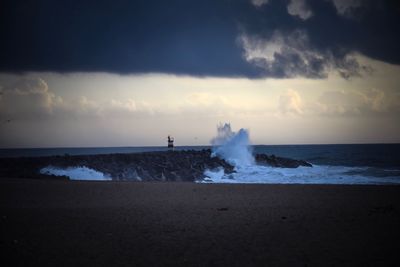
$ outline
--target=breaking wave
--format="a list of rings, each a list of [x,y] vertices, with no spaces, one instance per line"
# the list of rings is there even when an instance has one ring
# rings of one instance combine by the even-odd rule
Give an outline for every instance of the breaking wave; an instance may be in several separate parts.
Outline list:
[[[237,132],[232,131],[230,123],[217,125],[217,136],[211,140],[212,148],[212,156],[217,156],[225,160],[235,166],[235,173],[225,174],[222,168],[214,170],[206,170],[204,174],[206,178],[200,182],[209,183],[256,183],[279,184],[396,184],[400,183],[398,173],[386,171],[387,175],[383,177],[379,177],[373,174],[370,167],[355,167],[324,165],[313,165],[313,167],[283,168],[256,165],[250,145],[249,132],[245,129],[241,129]]]
[[[217,156],[225,160],[237,168],[241,168],[253,165],[255,161],[251,151],[250,146],[249,135],[248,130],[241,128],[237,133],[233,132],[229,123],[217,125],[217,136],[211,140],[212,148],[212,156]]]
[[[60,167],[47,166],[47,167],[40,169],[40,173],[49,175],[62,176],[66,176],[70,178],[72,180],[99,180],[101,181],[112,180],[111,177],[110,177],[106,175],[101,172],[85,167],[85,166],[78,167],[58,168]]]
[[[256,165],[243,167],[235,173],[229,174],[225,174],[223,170],[209,171],[204,173],[206,177],[202,182],[207,183],[254,183],[277,184],[396,184],[400,183],[399,177],[397,176],[378,177],[365,175],[370,167],[356,167],[334,166],[329,166],[315,165],[311,168],[307,167],[289,168],[278,168]]]

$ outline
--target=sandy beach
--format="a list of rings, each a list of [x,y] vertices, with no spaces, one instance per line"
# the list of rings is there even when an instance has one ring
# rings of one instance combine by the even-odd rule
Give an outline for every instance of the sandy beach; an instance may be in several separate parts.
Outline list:
[[[8,266],[89,266],[247,266],[388,266],[399,261],[396,245],[400,239],[400,186],[298,185],[239,185],[217,184],[116,182],[89,182],[13,179],[2,179],[0,183],[1,249],[5,256],[2,261],[9,260]]]

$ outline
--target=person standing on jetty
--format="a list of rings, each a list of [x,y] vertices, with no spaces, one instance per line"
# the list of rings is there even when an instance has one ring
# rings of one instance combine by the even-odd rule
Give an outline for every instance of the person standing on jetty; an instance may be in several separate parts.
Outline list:
[[[168,136],[168,148],[172,149],[173,151],[174,146],[173,141],[174,143],[174,138],[169,135]]]

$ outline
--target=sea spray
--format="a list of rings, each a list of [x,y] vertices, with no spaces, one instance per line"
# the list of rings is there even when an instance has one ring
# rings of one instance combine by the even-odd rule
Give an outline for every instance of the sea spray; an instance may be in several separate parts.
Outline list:
[[[247,166],[253,165],[255,161],[251,151],[250,146],[249,135],[248,130],[242,128],[236,133],[232,131],[230,123],[223,124],[219,124],[217,127],[217,136],[211,140],[212,148],[212,156],[217,156],[225,160],[237,168],[241,168]]]
[[[41,168],[40,173],[49,175],[62,176],[66,176],[73,180],[112,180],[109,176],[104,174],[101,172],[88,168],[84,166],[75,167],[61,168],[52,166],[48,166],[42,169]]]

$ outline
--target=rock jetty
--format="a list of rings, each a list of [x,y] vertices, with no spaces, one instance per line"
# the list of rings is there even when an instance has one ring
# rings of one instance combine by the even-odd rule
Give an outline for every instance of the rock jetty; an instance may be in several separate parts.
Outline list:
[[[50,166],[58,168],[79,167],[84,166],[95,170],[101,172],[115,180],[144,181],[188,181],[192,182],[204,178],[204,171],[208,169],[212,170],[220,168],[224,169],[225,173],[231,173],[235,171],[233,166],[224,160],[217,157],[211,157],[211,149],[203,150],[168,151],[156,152],[149,152],[125,154],[80,155],[69,156],[71,155],[39,157],[0,158],[0,177],[6,178],[61,179],[69,179],[66,176],[62,177],[39,173],[42,168]],[[257,164],[265,165],[275,167],[280,167],[295,168],[299,166],[310,166],[312,165],[304,161],[264,155],[258,153],[255,157]]]
[[[308,167],[312,167],[312,164],[309,163],[303,160],[290,159],[290,158],[277,157],[274,155],[269,156],[265,154],[257,154],[255,157],[256,162],[260,165],[264,165],[273,167],[290,168],[296,168],[302,166]]]

